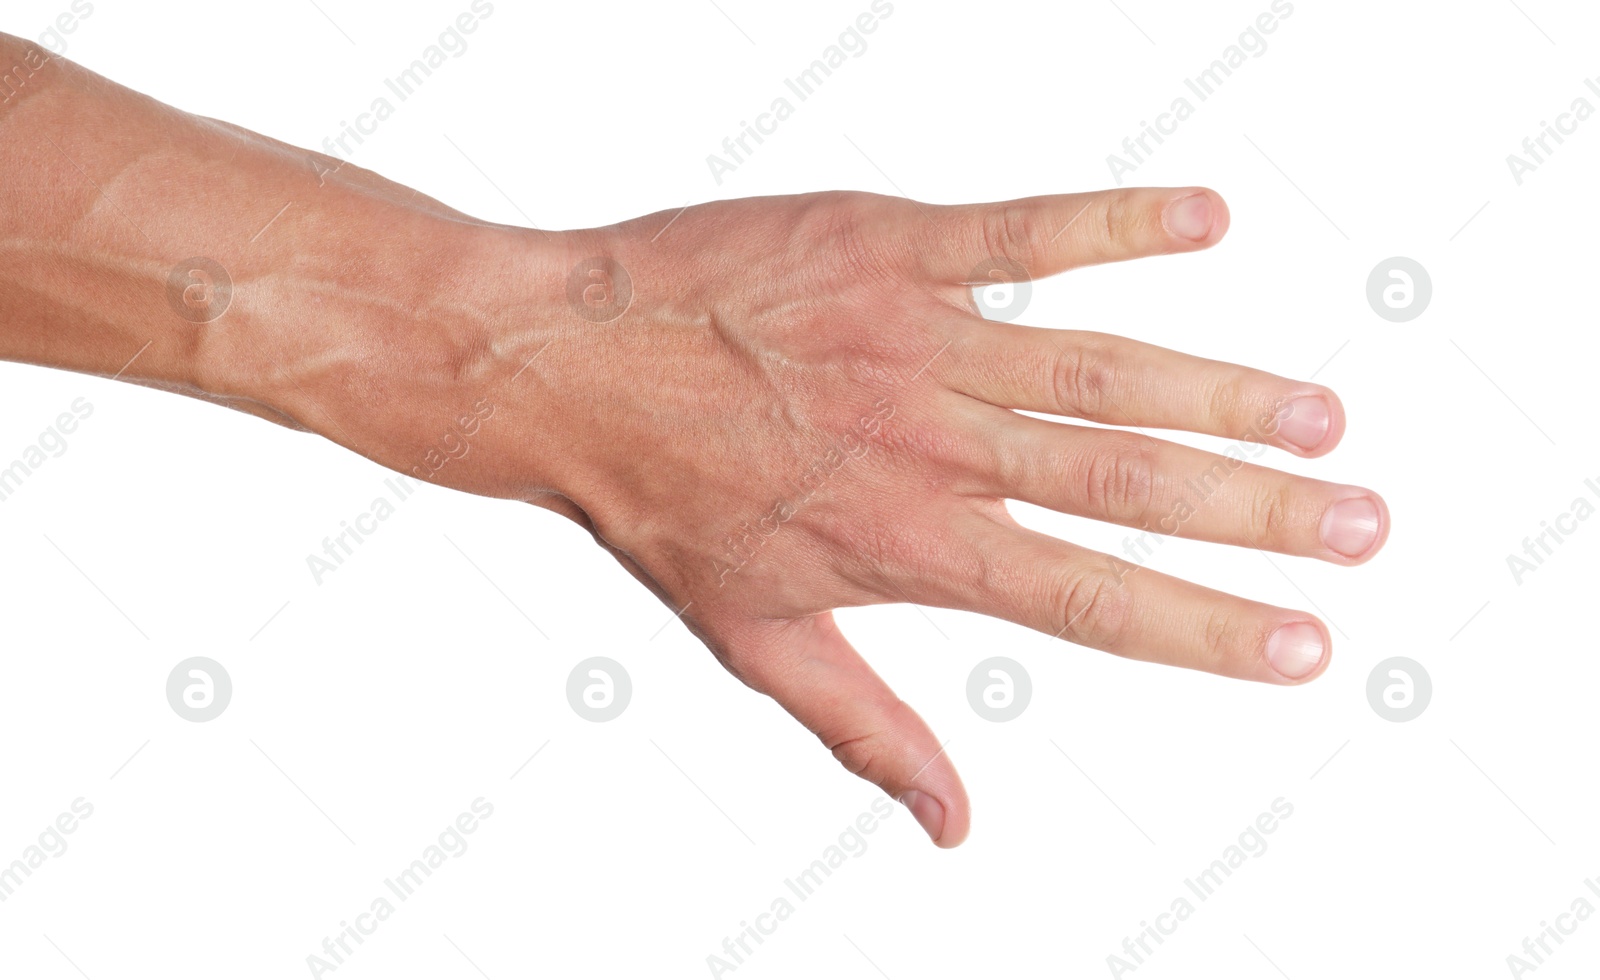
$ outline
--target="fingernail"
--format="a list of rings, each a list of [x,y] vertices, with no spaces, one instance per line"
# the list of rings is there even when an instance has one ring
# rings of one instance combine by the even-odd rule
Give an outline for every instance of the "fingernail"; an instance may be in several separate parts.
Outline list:
[[[1269,663],[1277,672],[1290,679],[1298,679],[1311,673],[1321,661],[1324,653],[1324,645],[1321,631],[1311,623],[1300,622],[1283,625],[1272,633],[1266,644],[1266,657]]]
[[[1368,497],[1356,497],[1335,503],[1326,510],[1320,525],[1320,537],[1326,547],[1348,558],[1356,558],[1366,553],[1379,537],[1380,517],[1377,505]]]
[[[937,843],[943,832],[945,817],[943,807],[936,798],[916,790],[908,790],[900,796],[900,801],[912,814],[933,842]]]
[[[1173,235],[1193,241],[1204,241],[1209,235],[1213,226],[1213,211],[1208,195],[1199,193],[1172,202],[1167,208],[1163,220],[1168,231]]]
[[[1286,441],[1304,451],[1311,451],[1323,442],[1330,428],[1331,414],[1326,400],[1320,396],[1303,396],[1286,403],[1287,414],[1279,420],[1278,434]]]

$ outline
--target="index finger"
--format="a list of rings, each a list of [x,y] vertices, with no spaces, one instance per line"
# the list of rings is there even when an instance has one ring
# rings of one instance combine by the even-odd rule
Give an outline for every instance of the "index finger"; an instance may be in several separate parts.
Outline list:
[[[1040,196],[987,204],[942,206],[932,209],[932,222],[924,225],[919,250],[924,271],[937,282],[954,283],[985,282],[989,262],[1017,267],[1031,280],[1082,266],[1203,249],[1219,241],[1229,226],[1229,212],[1220,194],[1202,187],[1183,188],[1126,188],[1074,194]]]

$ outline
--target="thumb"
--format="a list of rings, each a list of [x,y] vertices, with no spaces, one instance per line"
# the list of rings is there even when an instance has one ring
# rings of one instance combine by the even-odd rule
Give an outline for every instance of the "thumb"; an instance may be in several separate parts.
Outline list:
[[[933,732],[911,707],[899,699],[842,635],[829,612],[805,619],[768,624],[744,637],[728,660],[730,668],[747,685],[774,698],[781,706],[820,738],[847,770],[875,784],[908,808],[933,842],[942,847],[956,847],[967,837],[971,808],[961,780]]]

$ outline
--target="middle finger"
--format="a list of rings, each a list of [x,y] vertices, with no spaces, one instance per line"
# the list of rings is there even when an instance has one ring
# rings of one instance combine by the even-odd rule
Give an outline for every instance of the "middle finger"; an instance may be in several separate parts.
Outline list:
[[[966,415],[967,436],[988,446],[989,478],[977,491],[985,495],[1023,501],[1063,512],[1150,531],[1315,558],[1343,565],[1360,564],[1378,551],[1390,525],[1384,501],[1371,490],[1293,475],[1245,462],[1242,451],[1221,455],[1126,431],[1098,429],[1044,421],[972,401]]]

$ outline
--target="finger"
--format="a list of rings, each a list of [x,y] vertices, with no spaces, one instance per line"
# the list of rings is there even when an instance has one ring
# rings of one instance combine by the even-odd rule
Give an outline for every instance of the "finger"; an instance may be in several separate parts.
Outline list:
[[[1145,555],[1161,544],[1160,535],[1173,535],[1315,558],[1343,565],[1361,564],[1382,548],[1390,523],[1385,503],[1372,491],[1289,474],[1246,462],[1242,452],[1220,455],[1139,434],[1053,423],[985,406],[958,424],[969,427],[968,438],[988,446],[994,461],[990,483],[981,489],[988,495],[1024,501],[1067,513],[1141,529],[1125,542]]]
[[[1227,230],[1230,215],[1220,195],[1205,188],[1124,188],[1085,193],[1033,197],[1004,202],[937,207],[931,223],[920,224],[917,243],[926,273],[936,281],[948,283],[989,282],[991,269],[1005,271],[1007,266],[1019,267],[1030,278],[1037,278],[1088,265],[1203,249],[1217,242]]]
[[[1308,457],[1323,455],[1336,447],[1346,427],[1342,404],[1330,389],[1230,363],[1207,359],[1128,339],[1095,332],[1056,330],[986,321],[968,332],[940,369],[940,378],[954,389],[996,406],[1081,418],[1106,424],[1182,430],[1271,445]]]
[[[1091,551],[1021,527],[976,515],[962,529],[972,550],[974,567],[939,594],[929,595],[924,583],[911,598],[1003,618],[1074,643],[1135,659],[1189,668],[1231,677],[1288,685],[1308,682],[1325,670],[1332,651],[1327,629],[1312,615],[1247,600],[1162,574],[1135,561]]]
[[[841,634],[829,613],[811,618],[763,627],[736,641],[725,659],[730,669],[747,685],[774,698],[786,710],[820,738],[847,770],[873,783],[907,807],[931,839],[940,847],[955,847],[967,837],[971,809],[963,784],[934,734],[910,706],[898,698]]]

